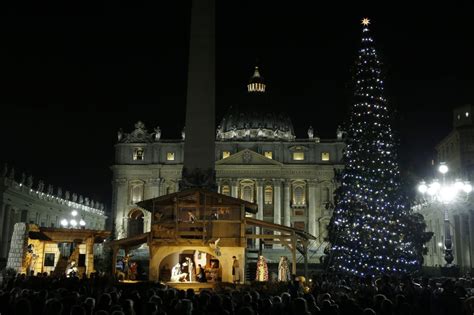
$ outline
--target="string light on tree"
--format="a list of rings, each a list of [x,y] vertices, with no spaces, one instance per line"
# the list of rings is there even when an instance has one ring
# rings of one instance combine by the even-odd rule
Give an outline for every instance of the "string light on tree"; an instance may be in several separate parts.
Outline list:
[[[369,28],[370,20],[365,18],[361,20],[362,28],[362,37],[353,80],[354,86],[354,95],[347,126],[347,146],[344,156],[345,166],[340,179],[341,185],[336,194],[337,203],[330,223],[328,227],[330,244],[329,263],[337,270],[361,276],[373,275],[385,272],[405,273],[421,267],[423,240],[419,241],[415,236],[419,232],[423,233],[424,221],[413,217],[401,189],[397,152],[397,142],[392,126],[392,114],[384,95],[384,81],[380,61]]]

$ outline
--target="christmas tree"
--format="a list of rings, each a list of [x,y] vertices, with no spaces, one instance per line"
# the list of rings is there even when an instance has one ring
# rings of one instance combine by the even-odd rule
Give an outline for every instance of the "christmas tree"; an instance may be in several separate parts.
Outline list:
[[[415,243],[411,240],[410,224],[406,218],[411,216],[407,201],[402,195],[399,167],[397,159],[397,142],[392,127],[392,114],[384,95],[384,80],[380,62],[369,27],[369,20],[365,18],[362,22],[362,39],[354,73],[354,97],[346,127],[347,137],[347,147],[344,155],[345,167],[340,177],[341,185],[336,194],[336,205],[329,227],[330,254],[328,263],[336,270],[361,276],[383,273],[406,273],[419,268],[420,262]]]

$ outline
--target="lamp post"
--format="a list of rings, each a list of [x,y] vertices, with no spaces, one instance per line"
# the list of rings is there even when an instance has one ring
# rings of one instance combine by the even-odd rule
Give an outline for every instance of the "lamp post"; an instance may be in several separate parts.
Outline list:
[[[434,179],[430,184],[423,181],[418,185],[418,191],[424,196],[426,201],[433,203],[439,203],[443,205],[444,216],[445,252],[444,258],[446,262],[446,267],[450,267],[454,259],[453,252],[448,209],[448,205],[454,202],[463,195],[466,197],[472,192],[472,185],[467,181],[462,181],[458,179],[453,182],[449,182],[445,179],[449,169],[445,163],[441,163],[438,168],[438,172],[442,174],[442,179],[441,184],[438,179]]]

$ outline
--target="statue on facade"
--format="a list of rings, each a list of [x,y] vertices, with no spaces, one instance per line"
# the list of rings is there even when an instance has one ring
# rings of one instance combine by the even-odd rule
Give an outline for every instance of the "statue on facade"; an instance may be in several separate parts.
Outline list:
[[[181,131],[182,140],[185,140],[185,127],[184,125],[182,132]]]
[[[308,133],[308,137],[309,139],[313,139],[314,137],[314,131],[312,126],[309,126],[307,133]]]
[[[52,184],[49,184],[47,190],[47,194],[49,195],[53,195],[54,189]]]
[[[39,192],[43,192],[44,188],[44,182],[43,180],[39,180],[38,183],[37,189]]]
[[[340,125],[338,125],[336,133],[337,135],[337,140],[342,140],[344,132],[343,131]]]
[[[234,124],[231,128],[230,133],[230,138],[238,137],[237,136],[236,126]]]
[[[78,203],[83,204],[84,203],[84,199],[82,195],[79,195],[78,199]]]
[[[31,175],[30,174],[26,180],[26,183],[27,187],[31,189],[33,186],[33,176]]]
[[[15,178],[15,171],[14,167],[12,167],[9,173],[8,178],[12,180],[16,179]]]
[[[155,141],[159,141],[161,137],[161,130],[159,126],[157,126],[154,130],[154,139]]]
[[[22,171],[20,183],[23,185],[24,183],[25,185],[26,178],[26,174],[23,172]]]
[[[5,162],[4,167],[2,171],[2,176],[5,177],[7,176],[8,170],[8,164],[6,163]]]
[[[264,135],[265,135],[263,130],[261,126],[259,126],[257,132],[257,136],[260,137],[264,137]]]
[[[84,199],[84,203],[87,207],[88,206],[90,205],[90,201],[88,197],[85,197]]]
[[[220,125],[217,126],[216,134],[216,138],[217,140],[221,140],[223,137],[223,133],[222,129]]]
[[[57,189],[57,196],[60,198],[62,198],[62,189],[63,188],[59,187]]]
[[[95,208],[95,201],[93,200],[90,201],[90,206],[91,208]]]
[[[70,200],[70,192],[66,190],[65,192],[64,199],[66,200]]]
[[[123,136],[123,131],[121,127],[118,131],[117,136],[119,142],[122,140]]]
[[[73,193],[72,196],[72,200],[73,202],[77,202],[78,197],[76,193]]]

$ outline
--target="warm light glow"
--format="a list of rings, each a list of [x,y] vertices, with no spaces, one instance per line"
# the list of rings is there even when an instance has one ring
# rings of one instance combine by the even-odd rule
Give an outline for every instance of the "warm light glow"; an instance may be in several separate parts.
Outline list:
[[[77,221],[75,219],[71,219],[70,222],[69,222],[72,227],[78,226],[77,225]]]
[[[293,152],[293,160],[304,160],[304,152]]]
[[[71,213],[72,216],[77,216],[78,212],[75,210],[74,209]]]
[[[328,161],[330,160],[330,156],[329,152],[322,152],[321,155],[321,160],[324,161]]]
[[[63,227],[66,227],[68,225],[68,221],[66,219],[62,219],[60,223]]]
[[[272,151],[265,151],[264,154],[265,157],[271,159],[272,159]]]
[[[438,244],[438,247],[443,247],[443,244],[440,242],[438,242],[437,246]]]
[[[464,184],[461,180],[457,179],[454,185],[457,190],[459,191],[464,189]]]
[[[361,25],[368,26],[370,24],[370,20],[368,18],[364,18],[365,19],[362,19],[361,23],[363,24]]]
[[[443,174],[446,174],[449,170],[448,166],[445,164],[441,164],[438,169],[439,172]]]
[[[173,161],[175,160],[175,156],[174,152],[168,152],[167,155],[167,160],[169,161]]]
[[[222,159],[228,158],[231,154],[230,151],[223,151],[222,154]]]

